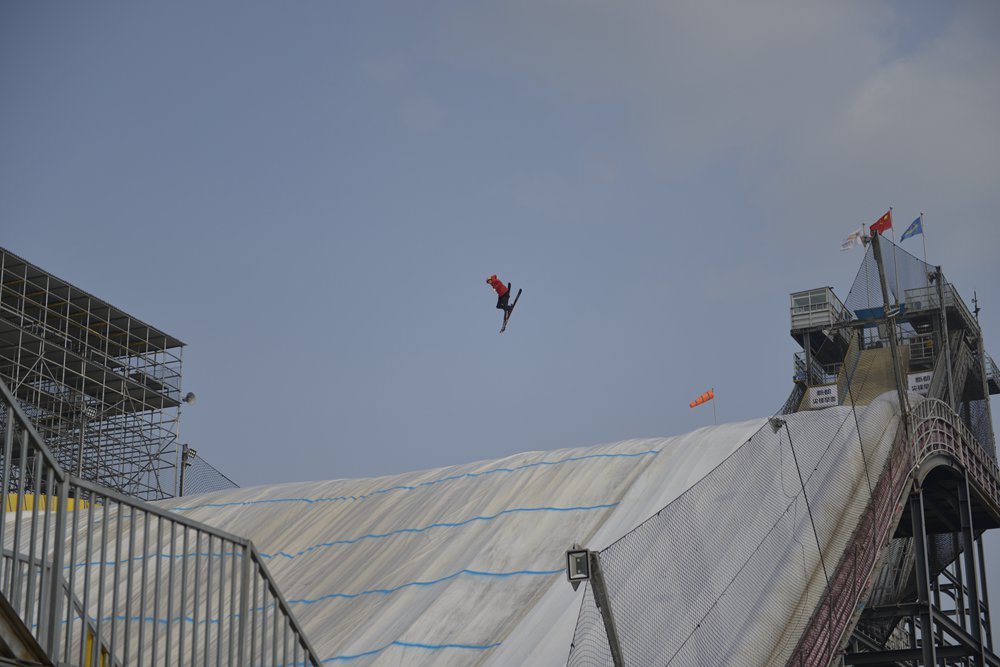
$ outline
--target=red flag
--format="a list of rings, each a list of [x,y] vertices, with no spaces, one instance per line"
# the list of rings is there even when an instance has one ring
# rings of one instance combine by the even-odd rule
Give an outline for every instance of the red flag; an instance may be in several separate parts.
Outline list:
[[[873,224],[870,227],[870,235],[873,236],[876,234],[882,234],[888,229],[892,228],[892,211],[891,208]]]

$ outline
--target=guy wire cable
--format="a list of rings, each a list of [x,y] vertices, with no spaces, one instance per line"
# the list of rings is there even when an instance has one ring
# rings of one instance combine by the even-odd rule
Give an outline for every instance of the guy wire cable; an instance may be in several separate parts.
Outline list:
[[[855,363],[853,371],[849,373],[846,368],[844,369],[849,395],[851,402],[851,410],[854,418],[859,441],[859,447],[861,452],[870,499],[873,497],[873,489],[870,478],[869,468],[861,434],[860,426],[857,415],[856,406],[853,393],[853,381],[857,371],[857,363]],[[862,333],[854,332],[853,337],[858,342],[858,362],[860,362],[861,344],[861,339]],[[867,376],[862,381],[862,390],[867,379]]]
[[[709,615],[726,595],[731,587],[741,575],[746,567],[751,561],[754,554],[758,553],[768,538],[780,524],[781,517],[776,521],[758,543],[757,546],[739,569],[734,574],[730,580],[713,602],[706,610],[699,621],[689,633],[687,637],[678,645],[677,650],[664,667],[669,667],[673,660],[681,650],[695,634]],[[818,532],[815,525],[809,504],[800,470],[796,459],[795,463],[799,476],[811,524],[813,528],[814,534],[825,579],[827,592],[829,595],[830,589],[830,582],[818,536]],[[787,505],[783,514],[787,514],[788,510],[796,504],[797,500],[797,493],[795,498]],[[836,433],[832,438],[824,449],[824,453],[828,451],[830,447],[837,438]],[[782,421],[787,431],[787,423],[782,419]],[[773,428],[771,420],[767,424]],[[789,432],[790,447],[791,445],[791,437]],[[660,510],[661,511],[670,505],[669,504]],[[791,448],[794,456],[794,447]],[[749,443],[753,436],[745,444]],[[761,426],[761,430],[765,427]]]
[[[827,586],[828,592],[830,588],[829,578],[822,549],[807,494],[795,451],[787,421],[781,420],[789,439],[790,447],[799,477],[807,510],[814,533],[820,560]]]

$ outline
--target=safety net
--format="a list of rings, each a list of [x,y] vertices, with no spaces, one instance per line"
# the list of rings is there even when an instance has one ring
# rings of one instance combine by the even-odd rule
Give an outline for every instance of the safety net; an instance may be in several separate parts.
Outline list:
[[[855,530],[890,453],[898,424],[896,392],[885,392],[868,405],[789,413],[791,398],[775,416],[712,471],[655,514],[598,553],[615,631],[625,665],[774,665],[786,663],[817,606]],[[613,665],[609,639],[591,591],[583,601],[567,664],[574,666]],[[862,391],[867,379],[864,366],[850,378],[854,391]]]

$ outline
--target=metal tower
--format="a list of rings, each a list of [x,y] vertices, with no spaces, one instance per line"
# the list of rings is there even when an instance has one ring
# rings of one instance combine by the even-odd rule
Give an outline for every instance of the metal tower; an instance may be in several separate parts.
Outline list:
[[[848,665],[1000,665],[992,642],[982,533],[1000,526],[1000,487],[990,409],[990,395],[1000,393],[1000,371],[983,349],[983,337],[977,320],[939,268],[928,265],[878,236],[873,238],[845,305],[826,288],[792,294],[792,335],[804,348],[795,357],[795,377],[801,398],[799,409],[865,403],[880,392],[896,390],[904,407],[904,443],[896,468],[890,467],[876,493],[872,524],[886,526],[887,543],[858,539],[855,560],[873,561],[866,572],[841,565],[846,581],[862,590],[857,596],[832,589],[827,608],[820,607],[789,665],[843,664]],[[856,599],[856,605],[839,614],[835,601]],[[854,377],[866,377],[864,385],[851,381]],[[907,418],[911,396],[916,404]]]

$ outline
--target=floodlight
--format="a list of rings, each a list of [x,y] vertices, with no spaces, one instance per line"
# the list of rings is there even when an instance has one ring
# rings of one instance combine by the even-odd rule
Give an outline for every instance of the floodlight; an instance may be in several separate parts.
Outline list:
[[[574,548],[566,551],[567,563],[567,578],[573,586],[575,591],[580,582],[587,581],[591,578],[590,565],[590,550],[581,548]]]
[[[192,392],[188,392],[182,399],[186,404],[190,405],[194,405],[196,401],[196,395]]]

